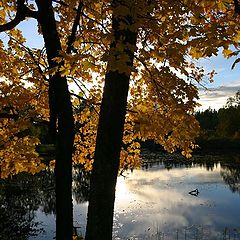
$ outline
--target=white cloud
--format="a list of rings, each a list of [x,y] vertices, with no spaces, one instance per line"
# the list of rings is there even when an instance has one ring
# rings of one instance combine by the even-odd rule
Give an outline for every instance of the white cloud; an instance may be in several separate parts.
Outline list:
[[[210,88],[206,90],[202,89],[199,90],[199,94],[200,98],[199,102],[202,106],[197,110],[204,110],[210,107],[213,109],[217,109],[216,110],[224,106],[224,105],[229,97],[234,96],[237,91],[240,90],[240,81],[234,81],[227,85],[214,88]]]

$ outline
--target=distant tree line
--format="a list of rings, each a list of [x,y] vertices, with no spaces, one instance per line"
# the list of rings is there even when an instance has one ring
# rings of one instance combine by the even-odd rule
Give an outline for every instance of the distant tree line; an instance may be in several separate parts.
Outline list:
[[[210,142],[214,143],[220,148],[229,148],[229,151],[235,144],[234,148],[237,148],[238,143],[240,143],[240,90],[232,97],[228,98],[226,103],[223,107],[218,110],[216,110],[209,108],[204,111],[200,111],[196,112],[196,119],[199,121],[201,129],[200,135],[197,141],[202,145],[206,145],[206,142]],[[208,146],[208,148],[217,147],[215,146]]]

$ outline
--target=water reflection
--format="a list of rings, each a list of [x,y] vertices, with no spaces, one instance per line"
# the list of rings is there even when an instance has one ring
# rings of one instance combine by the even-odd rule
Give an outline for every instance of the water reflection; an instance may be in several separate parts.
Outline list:
[[[38,235],[43,230],[38,222],[34,221],[35,215],[35,211],[39,209],[47,214],[53,213],[55,208],[55,199],[52,189],[54,186],[53,176],[46,171],[41,173],[37,176],[32,176],[28,174],[20,174],[10,179],[0,181],[0,239],[6,240],[23,239],[27,239],[27,237],[32,236]]]
[[[239,239],[240,237],[237,232],[240,228],[239,222],[240,218],[239,214],[240,210],[239,201],[239,195],[232,194],[228,187],[225,185],[224,181],[228,184],[231,190],[240,191],[235,189],[240,184],[239,171],[239,165],[232,166],[231,169],[229,164],[217,162],[206,163],[202,161],[196,162],[189,162],[185,165],[181,162],[164,162],[156,164],[151,163],[151,168],[145,166],[145,171],[139,170],[134,171],[134,173],[129,175],[125,182],[128,192],[127,201],[124,206],[117,194],[116,204],[115,235],[115,239],[148,239],[150,236],[158,234],[165,234],[165,239],[196,239],[223,239],[223,234],[231,236],[235,239]],[[200,191],[197,197],[187,194],[196,188]],[[119,183],[121,189],[122,180]],[[198,238],[195,238],[196,233]]]
[[[90,174],[87,172],[83,171],[83,169],[79,166],[75,166],[73,172],[73,190],[72,188],[73,193],[73,197],[77,204],[83,203],[87,201],[88,201],[89,196],[90,180]]]
[[[114,239],[156,239],[156,235],[160,239],[196,239],[195,235],[200,239],[222,239],[224,233],[235,235],[235,239],[240,239],[237,231],[240,229],[240,207],[239,203],[240,185],[240,168],[239,159],[226,158],[222,159],[211,157],[199,157],[192,161],[177,160],[166,158],[159,161],[159,157],[148,156],[142,170],[136,170],[132,173],[126,173],[126,178],[118,177],[114,221]],[[50,171],[46,171],[34,176],[26,174],[21,174],[13,178],[0,182],[0,239],[6,240],[17,239],[52,239],[55,234],[55,217],[54,174]],[[74,226],[84,234],[86,222],[86,216],[89,187],[89,174],[85,173],[79,168],[74,168],[73,194],[74,202]],[[197,188],[200,193],[195,197],[188,193]]]
[[[0,181],[0,240],[37,239],[53,239],[55,235],[55,210],[56,206],[55,195],[55,187],[54,174],[52,170],[47,170],[35,175],[24,173],[19,174],[8,179]],[[73,192],[74,203],[75,205],[86,202],[88,199],[89,185],[89,173],[84,173],[80,167],[74,167]]]
[[[221,171],[221,175],[223,179],[228,185],[230,187],[231,191],[235,193],[236,192],[240,194],[240,168],[237,166],[224,166],[223,164]]]

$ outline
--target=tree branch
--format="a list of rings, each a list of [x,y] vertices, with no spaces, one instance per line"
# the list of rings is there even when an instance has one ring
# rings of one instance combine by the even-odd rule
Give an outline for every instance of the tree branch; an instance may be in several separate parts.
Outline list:
[[[0,113],[0,119],[6,118],[7,119],[12,119],[16,120],[19,116],[17,114],[5,113]]]
[[[66,7],[68,7],[70,6],[63,1],[61,0],[52,0],[52,2],[54,2]]]
[[[43,70],[42,70],[39,62],[35,59],[33,51],[29,48],[20,42],[16,39],[10,36],[9,37],[9,38],[16,42],[18,44],[28,53],[31,58],[33,62],[36,66],[40,74],[46,82],[49,82],[49,80],[44,74]]]
[[[1,25],[0,26],[0,32],[1,32],[13,29],[15,27],[22,21],[26,18],[29,17],[31,17],[37,19],[38,17],[38,12],[30,10],[24,3],[24,0],[17,0],[17,9],[15,18],[11,21],[5,24]]]
[[[68,54],[71,53],[72,50],[74,50],[74,46],[73,45],[76,39],[76,35],[78,24],[79,26],[80,17],[82,13],[83,7],[83,1],[81,0],[79,3],[77,10],[77,13],[75,18],[74,21],[72,29],[71,34],[68,38],[67,47],[67,52]]]
[[[240,5],[239,0],[234,0],[235,9],[235,13],[240,14]]]

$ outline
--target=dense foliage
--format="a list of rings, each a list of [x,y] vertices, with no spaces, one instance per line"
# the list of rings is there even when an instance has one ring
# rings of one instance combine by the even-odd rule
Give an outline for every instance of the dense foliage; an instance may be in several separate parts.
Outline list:
[[[183,155],[189,158],[195,146],[194,139],[198,134],[199,126],[194,116],[194,110],[197,105],[198,93],[197,85],[206,75],[211,82],[215,72],[206,73],[195,64],[196,59],[216,55],[221,47],[225,57],[238,55],[239,39],[239,2],[235,0],[220,0],[216,1],[202,0],[195,1],[191,0],[172,1],[164,0],[105,0],[101,1],[83,0],[60,1],[56,0],[9,0],[0,2],[0,32],[4,32],[4,37],[0,42],[0,170],[1,179],[23,171],[35,173],[44,168],[35,146],[41,143],[39,134],[33,129],[36,124],[48,125],[50,142],[54,144],[56,149],[56,163],[55,167],[56,187],[56,239],[72,239],[72,161],[82,165],[88,170],[92,170],[90,188],[88,219],[86,234],[86,240],[110,239],[113,221],[114,191],[119,167],[123,169],[139,166],[140,141],[151,139],[160,144],[170,153],[180,148]],[[45,49],[29,48],[17,24],[31,17],[37,21],[39,34],[44,38]],[[74,91],[70,92],[68,86],[74,87]],[[239,63],[238,58],[233,65]]]
[[[60,34],[63,47],[60,58],[54,60],[62,63],[60,70],[62,75],[67,76],[69,82],[74,82],[78,88],[72,96],[72,101],[78,110],[75,115],[76,126],[75,149],[74,161],[78,162],[84,165],[86,169],[90,170],[93,159],[99,109],[102,93],[102,84],[107,70],[105,61],[111,62],[111,68],[123,72],[132,71],[127,117],[125,128],[124,143],[121,155],[121,167],[125,168],[139,165],[139,140],[153,139],[171,152],[178,148],[183,149],[183,153],[188,157],[191,153],[192,139],[197,136],[198,126],[192,114],[196,105],[197,93],[197,87],[193,84],[193,80],[199,82],[204,76],[203,70],[196,67],[189,56],[196,59],[217,54],[218,48],[223,46],[225,56],[236,54],[228,47],[232,45],[237,47],[239,39],[238,16],[235,15],[233,1],[188,1],[143,1],[124,3],[115,11],[122,16],[132,14],[134,22],[130,27],[138,32],[138,37],[135,52],[134,66],[130,68],[124,62],[126,58],[124,51],[125,46],[117,45],[114,51],[109,48],[112,37],[111,28],[111,20],[112,10],[111,1],[80,1],[72,0],[67,3],[63,2],[56,3],[53,7],[58,19],[58,30]],[[43,168],[35,150],[35,145],[40,143],[36,134],[29,134],[27,130],[33,122],[45,121],[49,119],[48,100],[48,88],[50,76],[56,69],[49,69],[44,49],[29,49],[25,44],[25,40],[20,30],[14,28],[6,33],[8,41],[0,41],[1,61],[1,105],[0,134],[1,148],[0,152],[1,164],[1,178],[22,171],[36,172]],[[10,29],[7,23],[13,18],[13,26],[27,17],[37,18],[36,6],[30,2],[9,0],[1,3],[0,12],[1,32]],[[77,9],[81,4],[80,17],[72,54],[67,53],[68,42],[74,22]],[[20,9],[24,10],[23,3],[28,9],[19,19]],[[113,56],[123,50],[121,59],[117,60]],[[208,73],[211,80],[214,74]],[[122,24],[122,29],[129,26]]]

